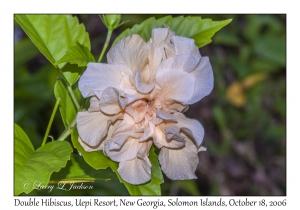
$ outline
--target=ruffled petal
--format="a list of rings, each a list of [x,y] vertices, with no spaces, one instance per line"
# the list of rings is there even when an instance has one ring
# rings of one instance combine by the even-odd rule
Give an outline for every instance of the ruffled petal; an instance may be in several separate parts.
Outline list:
[[[200,100],[204,97],[208,95],[212,90],[214,85],[214,81],[212,68],[208,57],[202,57],[198,66],[194,71],[190,73],[195,79],[196,80],[195,87],[193,95],[189,101],[187,101],[187,104],[192,104]]]
[[[77,115],[77,126],[79,135],[83,142],[84,142],[88,145],[94,147],[98,145],[103,139],[106,135],[109,127],[111,123],[112,123],[119,118],[120,118],[120,115],[112,115],[114,116],[107,115],[99,111],[100,112],[90,112],[87,111],[83,112],[79,112]]]
[[[174,121],[178,121],[177,120],[172,114],[168,114],[160,110],[157,110],[156,113],[157,117],[158,117],[164,120]]]
[[[110,139],[111,139],[112,134],[121,122],[121,121],[117,120],[114,124],[110,126],[107,134],[103,140],[97,145],[95,146],[91,146],[82,141],[82,140],[79,135],[78,138],[78,140],[81,145],[85,150],[85,151],[90,152],[94,151],[103,150],[104,146],[104,142],[105,142]]]
[[[120,135],[126,135],[130,136],[134,138],[138,138],[142,135],[141,134],[136,132],[137,129],[136,126],[134,119],[126,113],[123,115],[123,119],[119,125],[115,130],[113,134],[113,137]]]
[[[195,45],[194,40],[189,38],[178,36],[172,36],[171,38],[174,44],[175,55],[179,55],[184,54],[192,55],[197,60],[199,60],[201,57],[198,47]]]
[[[175,34],[172,32],[167,28],[155,28],[152,30],[152,34],[151,39],[152,43],[156,45],[158,47],[164,47],[165,43],[169,43],[170,41],[170,35],[171,35]]]
[[[162,126],[157,126],[155,127],[155,131],[153,137],[153,141],[157,148],[158,147],[159,148],[164,147],[176,149],[181,148],[185,145],[185,141],[183,136],[181,136],[177,130],[172,128],[165,127],[164,125],[160,125]]]
[[[108,149],[111,151],[116,150],[120,150],[121,148],[128,139],[129,137],[128,135],[124,134],[125,135],[120,135],[116,136],[113,138],[111,138],[111,140],[108,144]]]
[[[116,139],[114,138],[105,142],[104,147],[104,151],[106,156],[107,156],[111,159],[117,162],[121,162],[134,159],[138,154],[142,152],[147,151],[149,152],[152,143],[151,141],[143,142],[139,142],[139,139],[134,139],[136,138],[129,137],[123,144],[120,149],[119,149],[114,148],[116,143]],[[114,149],[110,150],[110,147]]]
[[[90,107],[88,109],[89,112],[96,112],[100,111],[100,100],[96,97],[94,96],[90,98]]]
[[[147,141],[149,139],[153,137],[155,129],[155,125],[153,123],[149,122],[147,126],[144,126],[143,130],[143,134],[141,136],[139,140],[141,142]]]
[[[151,46],[151,47],[148,53],[149,61],[148,67],[149,71],[149,82],[151,82],[155,79],[156,71],[158,67],[161,63],[163,59],[163,53],[161,49],[160,49],[156,46]]]
[[[118,113],[122,110],[119,101],[119,93],[117,89],[112,87],[107,87],[103,92],[100,98],[100,106],[101,110],[107,114],[116,114]]]
[[[184,147],[180,149],[171,149],[163,147],[162,147],[158,156],[162,171],[171,179],[173,180],[177,180],[196,179],[195,172],[199,161],[197,153],[198,153],[196,146],[189,140],[187,140]]]
[[[204,135],[204,129],[200,122],[196,121],[198,120],[190,119],[185,117],[184,114],[177,112],[176,111],[173,115],[177,118],[178,122],[176,123],[172,123],[168,124],[168,126],[177,128],[178,129],[179,129],[187,135],[192,139],[194,140],[194,141],[198,148],[202,143]]]
[[[167,106],[171,113],[178,112],[185,112],[187,111],[189,107],[187,105],[183,105],[183,104],[176,102],[174,102],[172,103]]]
[[[189,73],[195,70],[198,65],[200,60],[195,59],[193,56],[185,54],[181,55],[178,55],[174,57],[172,57],[168,59],[163,62],[159,66],[157,70],[157,73],[161,72],[165,70],[172,69],[177,70],[184,71]]]
[[[138,91],[142,93],[147,93],[151,91],[154,87],[155,86],[155,82],[153,82],[149,83],[149,84],[142,81],[141,75],[139,70],[136,70],[135,73],[135,86]]]
[[[137,157],[132,160],[121,162],[120,162],[118,170],[118,172],[122,178],[123,179],[127,182],[131,184],[136,184],[134,185],[142,184],[148,182],[151,178],[151,164],[148,158],[149,157],[142,157],[144,158]]]
[[[147,58],[148,50],[148,46],[144,40],[138,35],[134,34],[130,36],[123,39],[115,45],[111,47],[111,48],[107,54],[107,59],[108,63],[115,63],[126,64],[131,70],[133,74],[136,69],[142,70],[147,65],[148,61],[148,56]]]
[[[112,64],[92,63],[88,63],[88,67],[80,78],[78,84],[80,90],[84,98],[95,95],[95,91],[97,92],[98,98],[99,98],[104,90],[109,87],[114,87],[118,89],[119,89],[120,83],[123,76],[124,75],[132,75],[131,71],[130,70],[126,65],[122,64]]]
[[[173,100],[181,103],[185,103],[190,99],[194,92],[195,84],[195,78],[187,73],[188,72],[174,70],[172,69],[168,69],[158,73],[156,77],[156,83],[160,86],[161,90],[157,95],[160,100],[169,102]]]

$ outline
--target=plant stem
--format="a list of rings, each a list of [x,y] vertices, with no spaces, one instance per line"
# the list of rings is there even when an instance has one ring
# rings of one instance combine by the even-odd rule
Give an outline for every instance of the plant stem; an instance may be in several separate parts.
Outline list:
[[[58,139],[59,141],[63,141],[64,140],[71,134],[73,130],[76,125],[76,116],[73,121],[71,123],[68,128],[65,129],[63,133],[62,133]]]
[[[73,91],[72,87],[67,84],[67,87],[71,97],[74,103],[77,110],[78,112],[80,108],[80,106]]]
[[[99,57],[98,62],[100,63],[107,48],[109,44],[113,30],[110,30],[109,28],[107,35],[105,43],[101,53]]]
[[[80,107],[75,95],[71,86],[65,77],[63,73],[59,68],[58,70],[61,76],[65,82],[67,86],[68,92],[69,92],[74,104],[75,104],[75,106],[78,112]]]
[[[46,131],[45,135],[44,136],[43,143],[42,141],[42,146],[45,144],[50,131],[50,129],[52,125],[53,120],[59,104],[60,103],[60,99],[58,98],[57,97],[55,105],[50,118]]]

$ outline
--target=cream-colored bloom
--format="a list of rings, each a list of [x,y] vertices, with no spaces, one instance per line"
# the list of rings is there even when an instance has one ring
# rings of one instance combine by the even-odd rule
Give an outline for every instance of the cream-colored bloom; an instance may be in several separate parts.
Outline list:
[[[198,101],[210,93],[213,87],[213,72],[208,58],[201,56],[193,40],[188,38],[177,36],[167,28],[153,29],[151,38],[147,43],[138,35],[132,35],[122,40],[110,49],[107,55],[107,64],[101,63],[89,63],[87,68],[79,80],[79,89],[84,97],[91,97],[88,111],[78,113],[77,120],[77,126],[80,137],[79,141],[86,151],[102,150],[111,159],[120,163],[118,171],[123,179],[132,184],[141,184],[151,180],[151,164],[148,157],[150,148],[153,144],[160,149],[159,160],[163,172],[171,179],[179,180],[196,178],[195,171],[198,164],[198,152],[204,149],[201,146],[204,134],[204,129],[198,121],[187,118],[182,114],[188,107],[187,106]]]

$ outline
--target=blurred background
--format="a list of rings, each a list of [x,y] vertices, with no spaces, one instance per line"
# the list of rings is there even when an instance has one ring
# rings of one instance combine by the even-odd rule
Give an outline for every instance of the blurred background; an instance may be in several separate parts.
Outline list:
[[[185,116],[200,120],[205,130],[203,146],[207,147],[207,151],[198,153],[200,162],[196,171],[197,180],[173,181],[164,176],[165,182],[162,186],[162,195],[261,195],[286,195],[286,15],[206,15],[199,16],[216,20],[233,19],[231,23],[216,34],[210,44],[200,49],[201,55],[209,57],[214,71],[215,84],[212,93],[197,103],[190,106]],[[30,138],[35,148],[40,146],[55,103],[53,89],[58,72],[38,50],[15,21],[14,35],[14,122],[20,125]],[[92,190],[74,190],[70,191],[54,190],[50,192],[43,190],[35,190],[29,195],[129,195],[124,185],[119,183],[118,179],[114,177],[111,181],[97,181],[88,184],[94,186]],[[77,15],[79,22],[84,24],[91,40],[92,52],[97,59],[100,55],[106,36],[107,30],[97,15],[81,15]],[[143,21],[153,15],[130,15],[122,15],[122,20],[129,21],[114,31],[111,42],[125,29]],[[50,133],[55,139],[63,132],[64,127],[58,110]],[[154,15],[158,18],[166,15]],[[68,171],[68,166],[62,170]],[[57,174],[53,173],[54,179]]]

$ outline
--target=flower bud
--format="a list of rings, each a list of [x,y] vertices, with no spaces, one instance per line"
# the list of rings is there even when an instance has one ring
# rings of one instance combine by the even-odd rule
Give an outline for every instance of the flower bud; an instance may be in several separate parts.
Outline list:
[[[117,28],[119,25],[121,19],[121,15],[104,15],[100,16],[102,20],[105,25],[109,30],[113,30]]]

